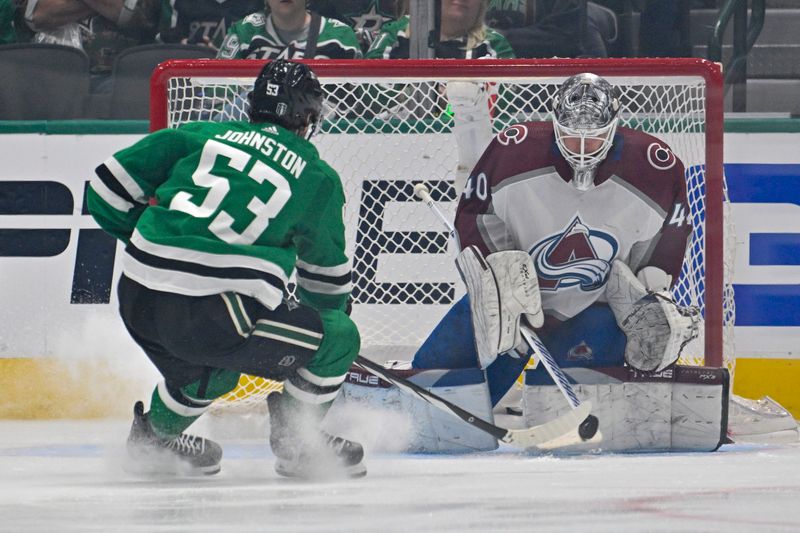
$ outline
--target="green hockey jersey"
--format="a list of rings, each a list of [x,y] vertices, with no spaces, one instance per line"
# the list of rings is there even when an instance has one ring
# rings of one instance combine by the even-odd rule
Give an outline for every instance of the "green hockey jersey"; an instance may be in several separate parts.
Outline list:
[[[484,39],[472,48],[466,49],[467,39],[440,41],[435,44],[435,57],[445,59],[511,58],[515,58],[514,51],[505,37],[487,26]],[[408,36],[408,28],[411,21],[407,15],[395,21],[383,25],[381,33],[372,44],[364,57],[371,59],[408,59],[410,54],[410,44]]]
[[[202,44],[206,39],[217,49],[221,46],[229,27],[235,22],[256,11],[263,9],[264,0],[162,0],[162,8],[160,30],[160,39],[164,42],[180,42],[185,39],[191,44],[198,43]]]
[[[216,57],[226,59],[304,59],[308,40],[284,42],[275,28],[271,18],[263,12],[256,12],[235,23],[230,29]],[[356,35],[350,27],[337,20],[321,17],[320,28],[314,58],[323,59],[352,59],[361,57],[361,51]]]
[[[351,287],[350,265],[346,256],[343,217],[344,193],[338,174],[320,158],[315,146],[293,133],[273,124],[197,122],[152,133],[129,148],[119,151],[99,166],[88,190],[88,208],[100,227],[126,243],[121,270],[132,279],[152,289],[188,295],[207,295],[231,291],[254,297],[272,310],[280,304],[291,276],[295,272],[300,301],[319,309],[344,309]]]
[[[339,19],[347,23],[356,30],[379,31],[382,25],[397,18],[399,0],[310,0],[310,8],[324,15]]]

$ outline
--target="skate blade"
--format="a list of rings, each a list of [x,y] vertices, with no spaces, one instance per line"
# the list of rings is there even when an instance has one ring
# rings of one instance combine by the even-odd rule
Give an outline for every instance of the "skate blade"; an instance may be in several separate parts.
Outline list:
[[[195,466],[168,453],[149,452],[129,454],[121,467],[128,474],[145,477],[194,477],[215,475],[221,471],[221,463],[205,466]]]
[[[338,465],[315,465],[301,464],[294,461],[277,458],[274,466],[275,472],[284,477],[305,480],[323,480],[346,479],[354,479],[366,476],[367,470],[363,463],[359,463],[355,465],[344,466]]]

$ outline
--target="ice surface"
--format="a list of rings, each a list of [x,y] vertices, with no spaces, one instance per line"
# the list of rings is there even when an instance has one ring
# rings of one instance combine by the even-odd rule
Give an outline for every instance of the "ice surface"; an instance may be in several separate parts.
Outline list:
[[[506,447],[491,453],[453,456],[368,453],[366,460],[369,471],[366,479],[319,483],[298,482],[278,477],[272,470],[272,457],[261,439],[224,440],[223,472],[213,477],[173,479],[135,478],[120,469],[129,422],[125,420],[100,421],[0,421],[0,532],[98,532],[341,531],[352,532],[415,531],[578,531],[601,532],[638,531],[723,531],[727,532],[800,531],[800,445],[729,445],[714,453],[680,454],[598,455],[567,457],[532,457]]]

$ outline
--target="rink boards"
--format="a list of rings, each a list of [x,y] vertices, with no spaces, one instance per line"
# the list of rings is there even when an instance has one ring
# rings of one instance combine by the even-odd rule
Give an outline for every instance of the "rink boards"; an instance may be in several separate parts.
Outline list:
[[[70,124],[56,133],[43,133],[41,123],[1,128],[0,155],[5,163],[0,171],[0,298],[3,303],[0,316],[0,388],[30,394],[50,374],[49,390],[62,389],[65,396],[88,384],[107,383],[112,391],[152,380],[153,371],[126,334],[117,316],[112,280],[117,278],[116,257],[120,250],[97,227],[84,208],[84,191],[96,165],[115,151],[131,144],[143,136],[139,126],[128,123],[105,123],[99,128],[90,124]],[[737,393],[753,397],[769,393],[800,416],[800,395],[792,385],[800,381],[800,356],[796,345],[800,337],[800,156],[800,131],[781,131],[769,123],[758,133],[731,132],[726,134],[725,158],[737,245],[734,278],[737,312],[735,339],[737,364],[735,386]],[[408,264],[404,279],[380,279],[381,283],[409,283],[408,272],[418,272],[422,263],[428,274],[442,268],[441,258],[397,255],[386,259],[396,265]],[[33,411],[58,414],[60,401],[55,393],[53,402],[25,402],[28,415]],[[428,331],[443,309],[436,309],[429,313],[418,313],[419,331]],[[395,203],[385,212],[419,208]],[[112,407],[114,401],[98,402],[98,411]],[[9,415],[7,401],[0,405],[0,417]]]

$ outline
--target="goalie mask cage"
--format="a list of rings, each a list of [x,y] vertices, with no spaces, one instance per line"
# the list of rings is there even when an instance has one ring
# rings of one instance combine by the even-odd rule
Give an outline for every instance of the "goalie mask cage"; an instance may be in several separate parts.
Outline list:
[[[409,358],[464,290],[453,263],[455,253],[444,227],[412,193],[415,183],[426,183],[434,199],[452,218],[457,198],[454,183],[458,154],[453,125],[457,119],[447,101],[446,84],[455,80],[476,82],[484,91],[494,134],[521,120],[549,120],[551,98],[565,77],[582,72],[594,72],[622,89],[620,124],[648,132],[667,142],[685,164],[692,231],[681,276],[672,292],[679,303],[700,307],[704,321],[701,335],[684,350],[683,363],[732,366],[734,308],[731,284],[732,236],[726,225],[726,194],[723,175],[723,84],[720,66],[701,59],[418,60],[310,61],[327,94],[321,129],[312,140],[323,158],[341,175],[347,200],[345,211],[347,251],[353,262],[353,317],[362,334],[362,354],[378,359]],[[172,60],[158,66],[151,79],[151,129],[173,128],[192,120],[246,120],[246,95],[264,63],[256,60]],[[258,401],[276,384],[244,376],[232,397],[238,406]]]

